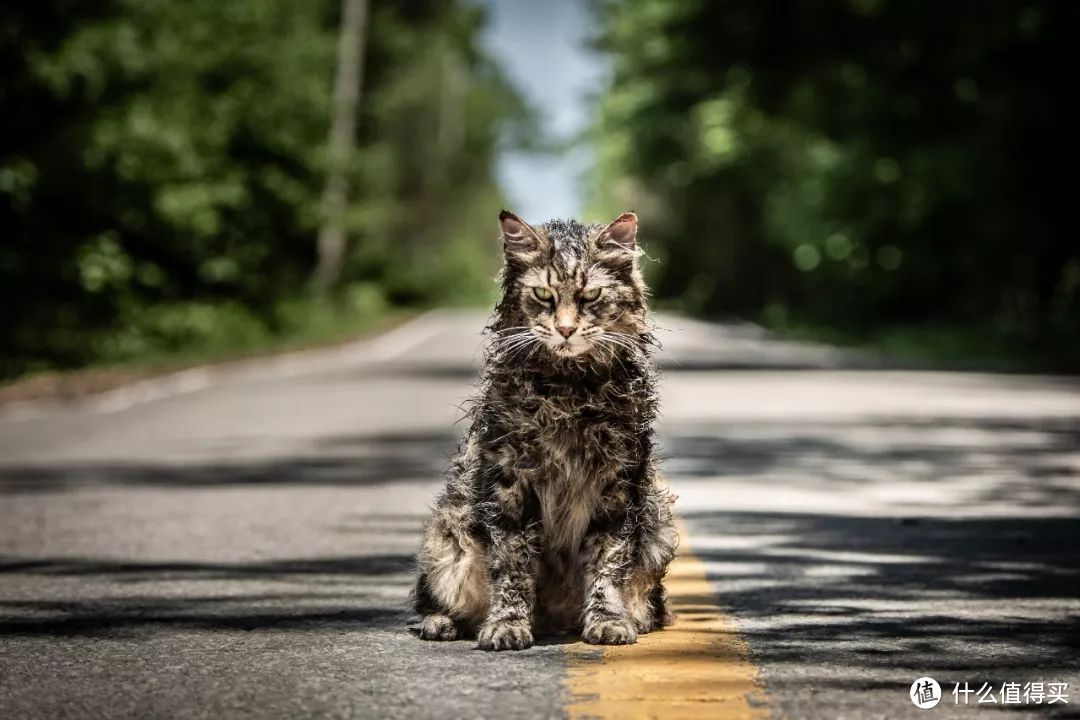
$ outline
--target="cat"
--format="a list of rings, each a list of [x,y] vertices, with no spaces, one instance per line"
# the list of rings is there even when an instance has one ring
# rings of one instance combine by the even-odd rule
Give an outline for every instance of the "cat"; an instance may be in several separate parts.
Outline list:
[[[467,415],[471,424],[451,466],[448,482],[424,528],[413,603],[421,617],[420,638],[443,641],[476,635],[480,649],[519,650],[531,646],[535,632],[578,632],[587,644],[625,644],[672,621],[663,579],[679,541],[671,514],[674,499],[658,477],[653,425],[657,411],[656,371],[650,356],[654,342],[638,258],[636,214],[626,212],[605,226],[558,220],[534,227],[507,210],[500,214],[504,262],[500,276],[502,293],[488,329],[480,391]]]

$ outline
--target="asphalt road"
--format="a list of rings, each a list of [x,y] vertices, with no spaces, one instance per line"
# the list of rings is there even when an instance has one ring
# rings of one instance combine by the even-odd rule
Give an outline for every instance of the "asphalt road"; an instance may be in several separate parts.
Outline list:
[[[470,393],[482,314],[429,314],[376,341],[214,373],[196,372],[115,392],[74,407],[33,406],[0,408],[0,718],[398,718],[532,718],[564,715],[568,646],[554,641],[520,653],[483,654],[466,642],[426,644],[415,638],[406,599],[419,529],[458,433],[459,403]],[[877,361],[823,348],[773,342],[751,327],[721,327],[666,317],[662,438],[665,466],[696,554],[704,563],[718,601],[746,642],[774,715],[794,718],[965,717],[1009,709],[1044,718],[1080,715],[1080,381],[1051,377],[886,370]],[[1001,705],[1002,682],[1069,682],[1070,704]],[[910,683],[924,674],[938,679],[946,696],[932,711],[916,710],[907,696]],[[951,692],[954,683],[993,684],[997,704],[956,705]]]

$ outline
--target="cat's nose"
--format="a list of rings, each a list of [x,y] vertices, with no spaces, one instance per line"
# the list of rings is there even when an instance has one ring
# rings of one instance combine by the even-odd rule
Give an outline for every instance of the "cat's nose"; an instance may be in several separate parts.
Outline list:
[[[557,326],[556,329],[564,338],[568,338],[575,333],[576,327],[574,326]]]

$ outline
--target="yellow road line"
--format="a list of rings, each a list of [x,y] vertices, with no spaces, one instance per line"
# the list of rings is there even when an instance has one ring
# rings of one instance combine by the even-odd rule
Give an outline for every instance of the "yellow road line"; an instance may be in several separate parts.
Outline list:
[[[570,719],[599,718],[692,720],[698,718],[751,720],[770,717],[765,691],[757,681],[757,670],[748,657],[747,645],[736,636],[732,623],[717,606],[715,592],[707,580],[703,563],[691,554],[684,526],[679,557],[673,562],[665,582],[677,619],[670,627],[639,637],[637,645],[598,647],[577,643],[568,647],[570,666],[565,684],[570,699],[566,707]]]

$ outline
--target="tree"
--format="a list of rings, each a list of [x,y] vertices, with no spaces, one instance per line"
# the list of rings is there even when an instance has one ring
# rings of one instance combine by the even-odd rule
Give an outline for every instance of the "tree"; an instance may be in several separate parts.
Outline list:
[[[607,209],[638,207],[659,262],[653,271],[656,294],[693,312],[810,321],[866,331],[890,323],[941,321],[1039,328],[1076,338],[1080,330],[1080,246],[1069,241],[1070,212],[1057,167],[1076,142],[1066,129],[1073,113],[1064,78],[1073,42],[1077,6],[1067,2],[940,3],[863,0],[836,3],[673,0],[626,0],[601,3],[602,46],[614,59],[613,84],[600,102],[598,200]]]
[[[187,352],[200,346],[243,347],[307,328],[315,311],[348,317],[392,304],[427,303],[485,295],[496,258],[491,233],[503,198],[494,178],[494,158],[501,139],[529,125],[530,112],[478,44],[484,13],[463,0],[427,0],[378,4],[342,19],[339,0],[121,0],[73,5],[65,0],[17,0],[0,5],[0,102],[20,111],[0,114],[0,298],[5,314],[0,327],[0,375]],[[310,299],[312,278],[320,259],[314,238],[327,218],[358,241],[335,258],[333,243],[323,255],[326,286],[338,278],[334,304]],[[333,123],[336,48],[340,57],[343,44],[364,60],[363,107],[349,100],[347,89],[360,93],[359,66],[337,74],[339,107],[354,112],[336,125],[328,159],[327,130]],[[328,169],[344,179],[348,201],[326,200]],[[354,43],[362,31],[341,33],[341,24],[371,26],[363,51]]]
[[[328,144],[331,163],[322,199],[323,222],[318,239],[318,259],[314,279],[317,289],[325,293],[336,283],[341,275],[347,242],[344,218],[347,209],[348,187],[345,164],[355,150],[356,140],[356,118],[361,99],[363,75],[365,35],[368,6],[367,0],[342,0],[342,18],[334,93],[332,122]]]

